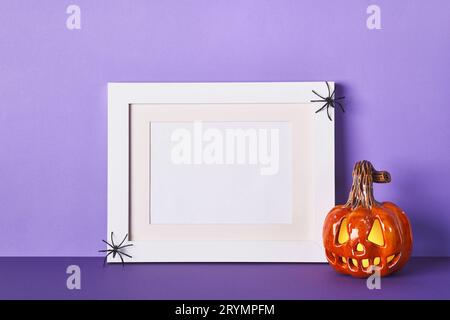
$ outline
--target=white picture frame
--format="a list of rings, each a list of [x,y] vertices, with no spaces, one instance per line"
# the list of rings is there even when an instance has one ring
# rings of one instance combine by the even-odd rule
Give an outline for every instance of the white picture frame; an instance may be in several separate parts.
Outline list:
[[[312,91],[328,96],[326,82],[301,82],[271,83],[108,83],[108,238],[113,233],[116,244],[120,243],[125,235],[139,231],[140,236],[127,239],[124,243],[133,245],[123,250],[133,258],[124,257],[125,262],[326,262],[322,243],[322,225],[326,214],[334,205],[334,123],[327,118],[326,111],[315,113],[323,104],[310,102],[318,98]],[[235,224],[229,225],[147,225],[135,217],[146,214],[149,207],[144,198],[150,196],[146,187],[150,185],[150,178],[144,166],[148,158],[131,157],[131,154],[150,154],[145,149],[146,140],[135,141],[133,137],[142,135],[132,133],[140,126],[138,120],[143,118],[147,121],[186,121],[191,119],[216,121],[222,119],[226,121],[287,121],[293,124],[293,147],[292,199],[293,220],[292,224],[251,226]],[[122,262],[117,256],[109,255],[107,262]],[[230,238],[226,234],[238,234],[237,238]],[[335,83],[328,82],[333,92]],[[237,112],[222,112],[231,108]],[[133,119],[134,112],[140,112],[138,116]],[[206,119],[198,119],[199,113]],[[331,107],[330,114],[333,118],[333,111]]]

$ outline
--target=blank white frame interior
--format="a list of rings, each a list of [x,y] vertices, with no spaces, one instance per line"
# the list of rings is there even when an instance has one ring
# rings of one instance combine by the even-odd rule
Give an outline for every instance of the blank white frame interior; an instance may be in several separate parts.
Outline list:
[[[125,262],[325,262],[321,236],[322,223],[329,208],[334,205],[334,122],[330,122],[324,113],[314,113],[320,106],[309,101],[315,99],[312,89],[327,95],[325,82],[285,83],[108,83],[108,235],[113,231],[117,241],[128,233],[133,246],[126,249],[133,257]],[[230,221],[209,219],[207,209],[212,207],[202,205],[195,207],[205,211],[199,217],[199,222],[180,223],[180,217],[193,217],[186,209],[185,215],[171,212],[171,217],[160,217],[150,224],[151,208],[151,194],[159,199],[152,205],[163,213],[169,212],[167,199],[163,199],[161,191],[153,193],[150,187],[152,151],[151,123],[155,124],[155,134],[162,134],[166,125],[181,123],[196,125],[200,122],[206,125],[213,123],[241,125],[255,123],[273,126],[288,124],[279,132],[284,132],[283,142],[291,147],[280,153],[285,158],[288,154],[292,159],[285,159],[281,167],[288,176],[287,190],[291,190],[291,194],[280,193],[271,197],[273,208],[264,214],[270,218],[258,221],[257,215],[247,221],[236,218]],[[158,157],[153,156],[159,170],[153,178],[164,182],[164,166]],[[230,202],[225,193],[223,201],[237,210],[250,204],[243,201]],[[171,187],[170,180],[175,177],[168,173],[166,189]],[[282,217],[275,214],[285,214],[286,210],[293,211],[288,215]],[[121,262],[115,259],[109,256],[107,262]],[[259,203],[248,208],[263,208]],[[254,178],[254,183],[259,184],[262,178]],[[211,170],[224,170],[219,165]],[[198,175],[200,180],[201,171],[192,171]],[[333,91],[335,83],[329,82]]]
[[[187,122],[152,122],[148,124],[150,141],[145,143],[151,147],[140,156],[149,158],[150,192],[150,207],[148,211],[148,220],[153,224],[292,224],[292,164],[291,145],[292,132],[290,122],[235,122],[227,121]],[[132,233],[133,240],[137,240],[136,235]],[[151,107],[151,105],[139,105],[143,107]],[[144,140],[148,137],[143,133]]]

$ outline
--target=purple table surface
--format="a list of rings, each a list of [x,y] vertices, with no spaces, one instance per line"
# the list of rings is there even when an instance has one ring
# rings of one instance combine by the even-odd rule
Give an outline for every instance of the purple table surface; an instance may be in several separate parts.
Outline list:
[[[353,299],[450,299],[450,258],[413,258],[405,268],[397,274],[381,279],[381,290],[369,290],[366,286],[366,281],[336,274],[327,264],[267,264],[207,263],[171,264],[167,263],[151,264],[127,264],[124,268],[118,264],[102,266],[102,259],[97,257],[54,258],[32,257],[12,258],[2,257],[0,261],[0,299]],[[65,269],[70,265],[78,265],[81,270],[81,290],[68,290],[66,284],[68,276]]]

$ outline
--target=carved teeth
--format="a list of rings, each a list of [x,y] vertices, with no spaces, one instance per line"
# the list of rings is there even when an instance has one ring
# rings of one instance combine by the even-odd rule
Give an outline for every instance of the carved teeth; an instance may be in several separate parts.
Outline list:
[[[347,267],[353,271],[356,271],[360,269],[367,270],[371,265],[376,266],[380,266],[382,261],[381,262],[381,257],[376,257],[372,259],[366,258],[360,260],[355,258],[338,256],[331,252],[327,252],[332,264],[337,263],[341,265],[347,265]],[[394,254],[386,257],[386,262],[389,267],[391,267],[396,264],[400,255],[398,254]]]
[[[364,268],[368,268],[369,266],[369,259],[363,259],[362,261],[362,265]]]

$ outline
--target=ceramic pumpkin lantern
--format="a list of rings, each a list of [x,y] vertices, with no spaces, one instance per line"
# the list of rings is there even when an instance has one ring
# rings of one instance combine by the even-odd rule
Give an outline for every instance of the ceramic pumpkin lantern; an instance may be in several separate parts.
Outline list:
[[[373,197],[373,182],[382,183],[390,183],[390,174],[385,171],[376,171],[369,161],[361,161],[356,163],[353,172],[353,182],[348,201],[345,205],[339,205],[333,208],[326,217],[323,229],[323,240],[327,259],[330,265],[339,272],[358,277],[367,277],[373,273],[372,266],[377,266],[382,277],[398,270],[404,266],[411,255],[412,245],[412,234],[410,224],[406,215],[399,207],[390,202],[379,203]]]

